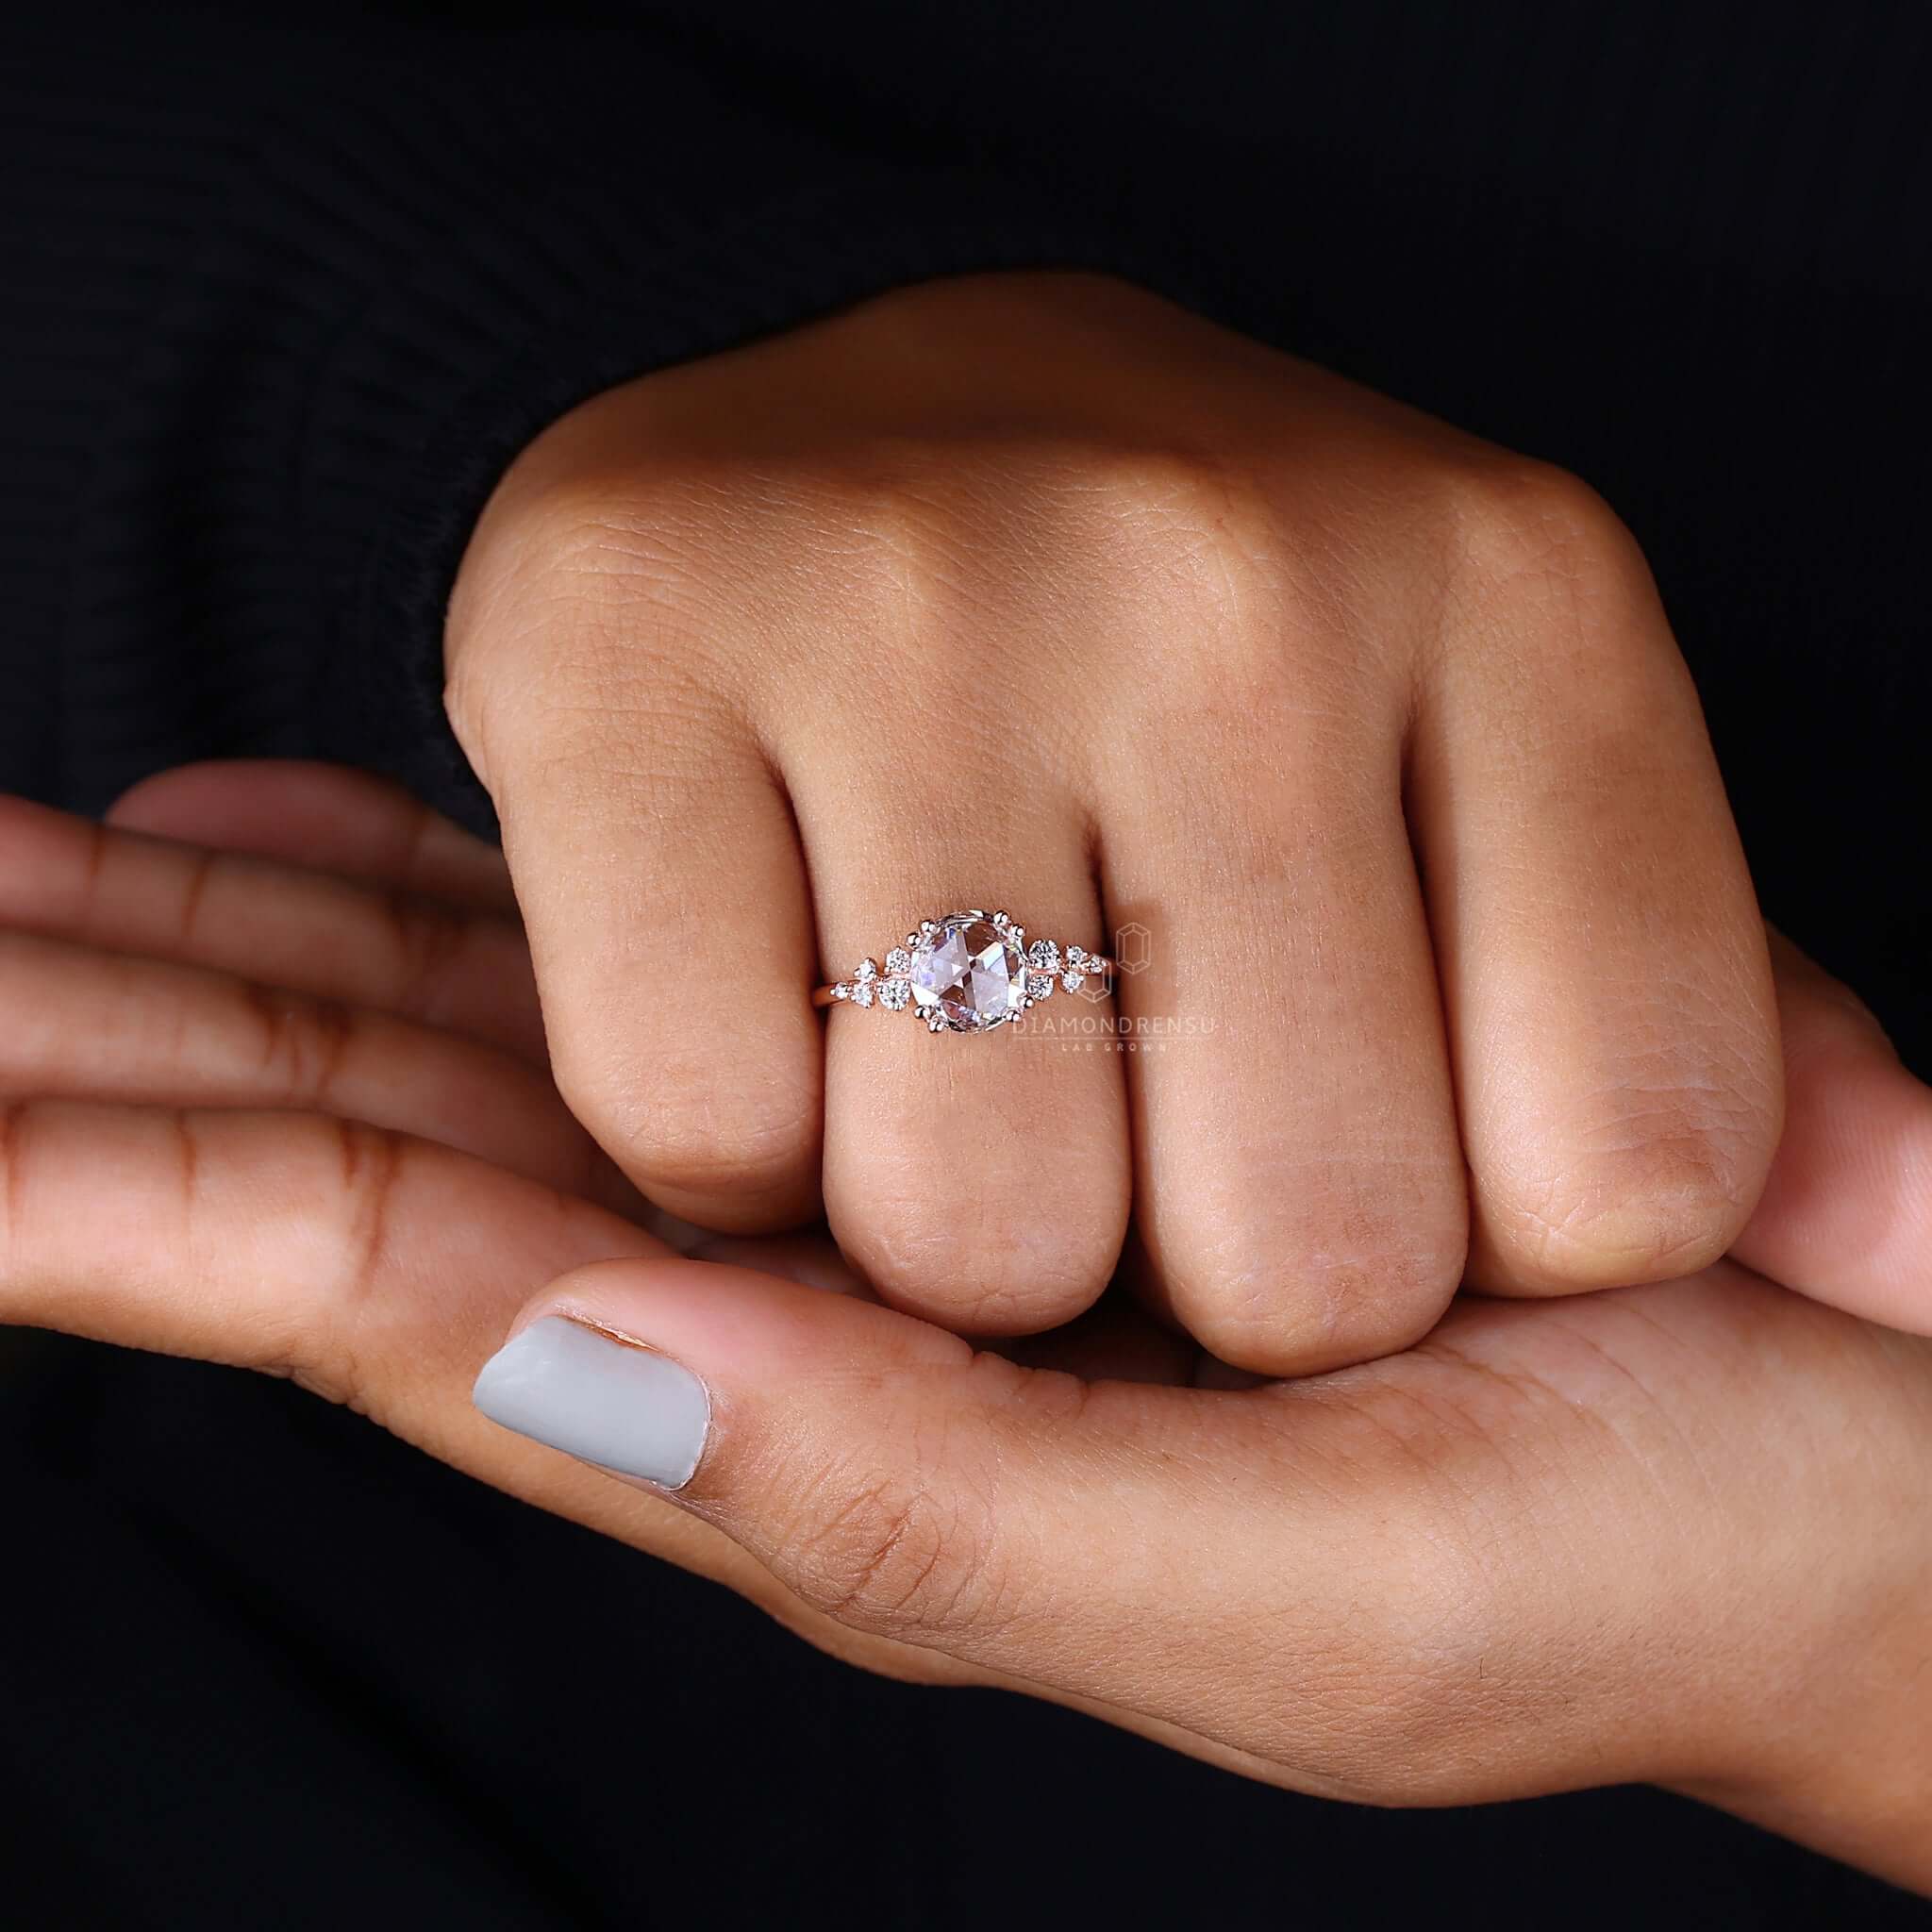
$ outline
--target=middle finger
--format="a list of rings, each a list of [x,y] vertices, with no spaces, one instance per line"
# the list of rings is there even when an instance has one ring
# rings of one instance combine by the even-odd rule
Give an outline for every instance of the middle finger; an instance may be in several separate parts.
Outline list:
[[[1117,917],[1143,916],[1149,931],[1143,970],[1122,972],[1119,999],[1128,1024],[1148,1029],[1127,1058],[1136,1107],[1137,1223],[1152,1293],[1218,1358],[1269,1375],[1308,1374],[1389,1354],[1428,1332],[1460,1280],[1467,1228],[1466,1183],[1432,951],[1400,804],[1401,722],[1354,692],[1342,704],[1316,702],[1274,668],[1253,689],[1191,699],[1191,738],[1211,757],[1138,758],[1108,791],[1107,891]]]

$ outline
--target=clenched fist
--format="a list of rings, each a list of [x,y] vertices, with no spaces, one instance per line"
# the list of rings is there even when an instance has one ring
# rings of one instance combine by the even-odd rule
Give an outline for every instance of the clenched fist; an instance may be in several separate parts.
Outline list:
[[[573,1108],[651,1200],[711,1229],[764,1232],[824,1211],[842,1249],[884,1301],[968,1332],[1008,1335],[1065,1322],[1124,1272],[1219,1358],[1269,1374],[1317,1371],[1391,1352],[1429,1331],[1459,1283],[1539,1296],[1688,1274],[1726,1250],[1757,1202],[1780,1131],[1780,1059],[1763,932],[1691,685],[1632,540],[1583,485],[1113,283],[1023,275],[925,285],[754,347],[635,381],[577,408],[519,458],[480,522],[458,577],[446,642],[450,717],[499,812],[558,1081]],[[1185,1023],[1152,1052],[1074,1050],[1052,1024],[932,1038],[906,1013],[812,1010],[809,993],[937,911],[1000,905],[1038,931],[1095,945],[1127,920],[1149,929],[1151,964],[1116,988],[1121,1022]]]

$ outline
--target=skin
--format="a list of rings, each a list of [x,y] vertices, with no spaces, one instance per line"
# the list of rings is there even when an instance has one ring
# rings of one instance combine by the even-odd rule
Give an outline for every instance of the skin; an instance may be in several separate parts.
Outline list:
[[[446,632],[449,716],[499,811],[561,1092],[626,1174],[659,1207],[712,1229],[760,1234],[826,1216],[841,1249],[887,1304],[972,1333],[1039,1332],[1077,1316],[1124,1267],[1145,1301],[1225,1361],[1272,1375],[1333,1368],[1397,1350],[1431,1330],[1462,1280],[1529,1297],[1669,1278],[1716,1260],[1748,1222],[1778,1141],[1782,1074],[1766,941],[1691,685],[1632,540],[1585,486],[1103,278],[1020,275],[935,283],[600,396],[554,425],[508,470],[463,559]],[[890,948],[921,916],[982,904],[1091,949],[1129,921],[1151,932],[1151,964],[1118,986],[1129,1020],[1187,1019],[1193,1033],[1159,1053],[1074,1053],[1041,1028],[933,1041],[908,1015],[811,1010],[809,989]]]
[[[0,805],[8,1008],[48,1019],[0,1035],[0,1317],[291,1374],[484,1481],[731,1585],[814,1641],[864,1666],[927,1682],[1000,1684],[1074,1706],[1198,1756],[1294,1789],[1387,1805],[1468,1802],[1631,1778],[1670,1783],[1906,1883],[1932,1890],[1932,1679],[1923,1667],[1932,1613],[1932,1346],[1790,1289],[1932,1324],[1932,1101],[1843,988],[1779,946],[1793,1130],[1733,1257],[1673,1282],[1572,1298],[1462,1299],[1424,1343],[1382,1360],[1293,1382],[1254,1383],[1117,1298],[1058,1334],[985,1350],[874,1301],[825,1242],[712,1239],[682,1256],[625,1217],[556,1185],[622,1186],[563,1109],[527,1106],[533,996],[491,856],[371,780],[303,768],[196,769],[142,788],[114,816],[182,844]],[[468,1403],[475,1372],[513,1326],[561,1310],[665,1350],[707,1381],[714,1422],[697,1474],[675,1495],[620,1480],[491,1425]],[[234,972],[239,959],[274,963],[273,994]],[[401,938],[426,918],[445,938],[416,955]],[[492,977],[465,971],[477,947],[507,964]],[[200,910],[245,881],[220,921]]]

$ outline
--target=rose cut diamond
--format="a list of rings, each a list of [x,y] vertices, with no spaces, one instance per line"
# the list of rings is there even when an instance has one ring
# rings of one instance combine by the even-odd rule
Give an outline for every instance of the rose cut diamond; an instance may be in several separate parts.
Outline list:
[[[950,914],[939,923],[923,924],[909,974],[912,997],[931,1026],[941,1025],[955,1032],[983,1031],[1003,1024],[1025,1009],[1025,968],[1020,945],[1008,926],[995,924],[980,910]]]

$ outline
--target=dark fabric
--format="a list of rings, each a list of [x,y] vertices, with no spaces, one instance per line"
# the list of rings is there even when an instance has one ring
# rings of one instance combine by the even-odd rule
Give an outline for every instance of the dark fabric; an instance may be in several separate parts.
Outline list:
[[[504,460],[560,409],[619,377],[785,325],[872,291],[958,267],[1107,266],[1590,478],[1637,529],[1700,683],[1769,911],[1869,996],[1914,1064],[1931,1069],[1924,485],[1932,196],[1924,9],[1638,4],[1189,6],[755,7],[672,0],[623,8],[278,10],[71,8],[10,28],[0,70],[2,786],[90,810],[150,770],[211,753],[328,752],[391,770],[476,824],[488,819],[436,707],[439,616],[467,529]],[[286,1387],[48,1340],[0,1350],[0,1457],[12,1528],[0,1636],[0,1914],[27,1926],[865,1924],[1404,1923],[1422,1910],[1510,1924],[1925,1924],[1924,1907],[1747,1828],[1650,1792],[1597,1793],[1482,1812],[1390,1816],[1284,1797],[1036,1705],[869,1681],[812,1655],[727,1596],[474,1486]]]

